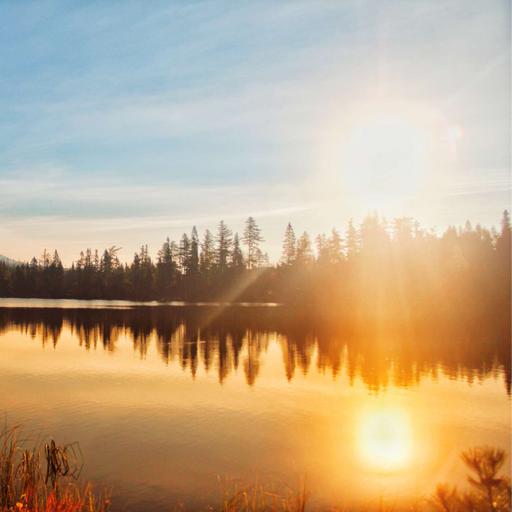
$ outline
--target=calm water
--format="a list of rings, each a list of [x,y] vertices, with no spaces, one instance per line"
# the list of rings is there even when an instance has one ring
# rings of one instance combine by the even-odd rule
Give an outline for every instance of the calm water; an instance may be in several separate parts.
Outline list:
[[[78,301],[25,301],[0,299],[0,410],[10,424],[22,423],[30,434],[55,437],[61,444],[78,440],[85,458],[84,477],[111,486],[116,510],[169,510],[169,502],[184,502],[191,508],[219,502],[224,484],[218,481],[272,482],[297,488],[304,479],[314,504],[376,504],[381,500],[422,499],[430,494],[438,481],[464,482],[464,469],[458,457],[461,450],[484,443],[510,450],[510,342],[491,332],[384,333],[377,331],[356,334],[322,325],[280,307],[166,306]]]

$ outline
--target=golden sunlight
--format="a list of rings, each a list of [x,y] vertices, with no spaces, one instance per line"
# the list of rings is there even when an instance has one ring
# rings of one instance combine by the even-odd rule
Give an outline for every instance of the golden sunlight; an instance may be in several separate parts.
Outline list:
[[[388,409],[368,410],[361,415],[358,427],[358,442],[359,456],[364,464],[380,471],[393,471],[405,468],[412,458],[412,431],[409,417],[404,411],[397,409]]]
[[[413,195],[420,190],[442,153],[446,153],[447,147],[446,134],[447,128],[445,119],[438,113],[416,105],[397,103],[368,104],[364,109],[353,116],[345,133],[342,145],[342,159],[343,183],[346,191],[362,199],[373,208],[383,209],[396,206],[397,199]]]

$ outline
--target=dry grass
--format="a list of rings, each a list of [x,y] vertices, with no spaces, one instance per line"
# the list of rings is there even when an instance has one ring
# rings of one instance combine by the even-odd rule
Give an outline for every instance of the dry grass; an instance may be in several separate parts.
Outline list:
[[[59,446],[53,440],[47,443],[42,443],[32,448],[26,448],[24,442],[20,438],[20,429],[16,427],[0,431],[0,512],[107,512],[109,507],[109,499],[105,496],[96,495],[90,486],[79,486],[78,479],[82,465],[81,453],[77,444]]]
[[[471,489],[461,492],[455,487],[447,485],[438,485],[432,499],[405,508],[410,511],[417,510],[428,512],[435,510],[442,512],[510,512],[512,491],[510,480],[499,473],[506,459],[505,451],[489,447],[476,447],[462,453],[461,458],[469,472],[467,478]],[[224,497],[220,511],[225,512],[306,512],[307,494],[304,484],[299,492],[288,490],[276,492],[259,484],[243,486],[235,482],[228,485],[224,484]],[[377,510],[381,512],[403,510],[399,507],[391,506],[380,503],[378,507],[370,507],[366,510]],[[330,508],[329,510],[342,510],[347,511],[347,509]]]
[[[221,507],[221,512],[305,512],[306,508],[307,496],[305,484],[301,485],[301,490],[297,492],[290,489],[283,489],[276,491],[270,488],[257,483],[250,485],[243,486],[238,482],[223,482],[224,491],[224,495]]]

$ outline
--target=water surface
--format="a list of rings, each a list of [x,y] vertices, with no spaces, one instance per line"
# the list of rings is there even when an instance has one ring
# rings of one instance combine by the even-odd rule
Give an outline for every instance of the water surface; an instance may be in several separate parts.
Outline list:
[[[32,435],[52,435],[61,443],[79,441],[85,460],[83,477],[111,486],[116,510],[169,510],[169,503],[181,502],[192,508],[218,503],[224,486],[236,479],[297,487],[304,479],[313,503],[320,506],[330,503],[375,505],[381,501],[419,500],[428,496],[439,481],[463,484],[465,471],[459,458],[460,451],[475,445],[489,444],[509,450],[510,408],[510,347],[507,339],[486,325],[479,332],[383,332],[376,330],[348,332],[341,326],[325,325],[283,308],[140,304],[79,301],[39,301],[0,300],[0,409],[10,424],[22,423]]]

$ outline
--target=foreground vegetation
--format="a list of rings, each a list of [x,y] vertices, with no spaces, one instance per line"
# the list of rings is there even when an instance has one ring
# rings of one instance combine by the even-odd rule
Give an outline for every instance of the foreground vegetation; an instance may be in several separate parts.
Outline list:
[[[58,446],[53,440],[28,449],[20,439],[20,428],[4,429],[0,436],[0,512],[108,512],[110,503],[108,497],[95,493],[90,485],[79,485],[78,479],[82,464],[78,444]]]
[[[476,512],[485,511],[506,512],[511,510],[511,481],[498,473],[504,464],[506,456],[505,451],[487,447],[478,447],[463,452],[461,457],[469,472],[468,481],[472,488],[471,491],[459,492],[456,487],[451,487],[447,485],[438,485],[432,502],[443,512]]]
[[[42,443],[34,448],[27,449],[20,440],[20,429],[14,428],[0,433],[0,512],[105,512],[115,509],[107,495],[94,492],[90,485],[80,485],[79,478],[82,462],[79,447],[75,444],[59,446],[53,441]],[[510,480],[500,474],[506,458],[505,451],[487,447],[477,447],[462,453],[461,458],[469,471],[468,479],[471,489],[461,492],[457,488],[446,485],[438,485],[433,496],[424,503],[421,508],[443,512],[509,512],[511,504],[511,489]],[[309,493],[304,486],[300,491],[296,492],[271,489],[261,485],[255,484],[250,486],[224,485],[224,495],[219,506],[207,510],[219,510],[223,512],[257,512],[261,511],[302,512],[315,508],[308,506]],[[169,510],[182,510],[183,506],[170,506]],[[331,511],[346,510],[329,507]]]

